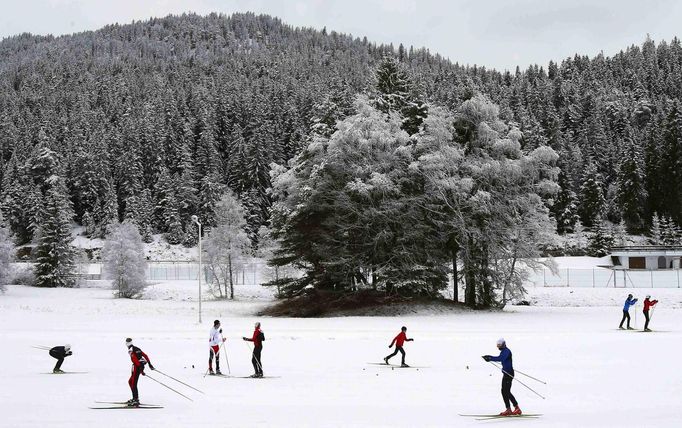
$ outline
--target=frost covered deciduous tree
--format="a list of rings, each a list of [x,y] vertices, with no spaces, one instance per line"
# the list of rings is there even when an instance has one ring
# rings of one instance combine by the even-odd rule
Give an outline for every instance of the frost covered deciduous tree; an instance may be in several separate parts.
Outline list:
[[[122,223],[117,223],[110,226],[105,243],[102,249],[103,269],[104,278],[112,280],[112,288],[118,298],[140,298],[148,284],[146,280],[146,263],[142,239],[137,227],[133,222],[127,220]]]
[[[250,242],[245,229],[247,225],[244,208],[232,193],[228,191],[218,202],[215,207],[215,217],[216,225],[209,230],[207,238],[203,247],[206,254],[206,261],[211,274],[213,288],[221,298],[226,297],[234,300],[234,284],[237,271],[241,269],[247,260],[250,248]]]

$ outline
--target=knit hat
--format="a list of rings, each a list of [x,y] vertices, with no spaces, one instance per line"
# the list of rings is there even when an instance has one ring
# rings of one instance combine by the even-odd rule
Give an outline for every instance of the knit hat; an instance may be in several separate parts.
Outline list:
[[[403,326],[401,328],[402,331],[406,331],[407,329],[407,327]]]
[[[133,346],[132,339],[133,338],[126,338],[125,343],[126,341],[126,346],[129,348]]]
[[[498,347],[499,346],[504,345],[506,343],[504,338],[499,338],[496,343]]]
[[[646,295],[646,299],[650,299],[651,296],[650,295]]]
[[[66,344],[65,346],[64,344],[65,351],[67,351],[67,352],[71,349],[71,345],[70,344]]]
[[[218,325],[219,323],[220,325],[220,320],[216,320],[218,319],[214,320],[214,326]]]

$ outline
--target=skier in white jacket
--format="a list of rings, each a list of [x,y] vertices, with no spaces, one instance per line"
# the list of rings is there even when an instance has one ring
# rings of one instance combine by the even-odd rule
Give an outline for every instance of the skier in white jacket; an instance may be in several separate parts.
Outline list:
[[[209,360],[209,374],[213,375],[217,374],[220,375],[222,374],[219,367],[219,352],[221,344],[227,340],[222,337],[222,331],[221,324],[219,320],[215,320],[213,326],[210,331],[209,342],[210,349]],[[213,358],[215,356],[216,369],[214,373],[212,362],[213,364]]]

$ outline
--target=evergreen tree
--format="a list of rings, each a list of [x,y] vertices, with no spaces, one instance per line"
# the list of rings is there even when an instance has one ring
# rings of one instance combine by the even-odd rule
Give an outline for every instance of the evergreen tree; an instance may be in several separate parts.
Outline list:
[[[557,232],[563,234],[574,231],[575,224],[579,221],[577,195],[571,190],[566,176],[563,171],[559,173],[558,180],[558,184],[561,190],[558,193],[556,201],[553,205],[552,208],[557,224]]]
[[[618,173],[618,187],[616,200],[622,213],[622,217],[628,230],[633,233],[637,233],[641,231],[644,224],[644,209],[647,195],[644,186],[642,171],[639,166],[638,155],[634,144],[630,142],[626,150],[624,157],[621,162]]]
[[[681,237],[682,237],[680,229],[672,218],[664,216],[660,220],[661,238],[661,242],[663,245],[674,246],[681,245]]]
[[[92,216],[89,211],[84,211],[81,222],[84,228],[84,232],[85,236],[90,238],[94,238],[96,233],[96,225]]]
[[[377,94],[375,102],[376,108],[385,113],[401,113],[404,107],[408,104],[409,92],[409,80],[407,74],[399,63],[392,56],[385,56],[375,71],[375,75]]]
[[[37,287],[70,287],[75,284],[74,269],[74,262],[75,250],[72,246],[71,225],[70,216],[72,212],[70,204],[63,187],[56,183],[47,190],[40,216],[39,228],[36,233],[38,238],[37,245],[34,250],[36,283]]]
[[[591,235],[588,242],[588,255],[595,257],[603,257],[609,254],[614,244],[614,238],[610,229],[605,222],[599,216],[595,220],[595,224]]]
[[[661,221],[657,213],[654,213],[651,222],[651,227],[649,231],[649,242],[653,245],[663,245]]]
[[[597,218],[601,218],[604,213],[605,201],[602,177],[598,171],[594,163],[589,163],[583,177],[580,193],[580,205],[579,210],[582,223],[589,228],[597,224],[596,222]]]

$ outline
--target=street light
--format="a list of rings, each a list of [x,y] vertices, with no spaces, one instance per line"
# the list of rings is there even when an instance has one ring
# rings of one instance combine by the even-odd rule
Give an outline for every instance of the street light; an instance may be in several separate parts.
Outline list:
[[[199,323],[203,322],[202,321],[201,314],[202,296],[201,298],[202,276],[202,226],[198,219],[199,218],[195,214],[191,218],[194,223],[198,226],[198,235],[199,241],[198,239],[199,262]]]

